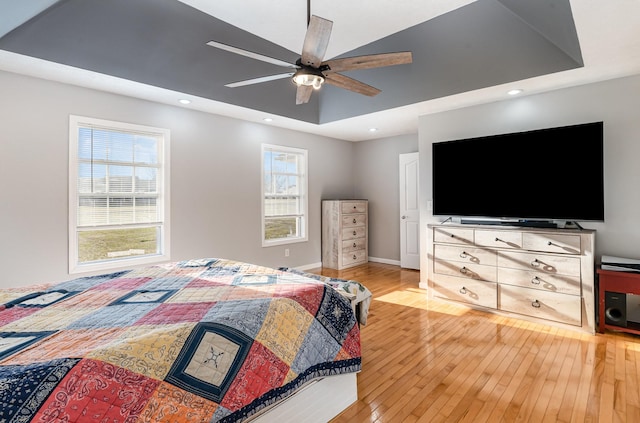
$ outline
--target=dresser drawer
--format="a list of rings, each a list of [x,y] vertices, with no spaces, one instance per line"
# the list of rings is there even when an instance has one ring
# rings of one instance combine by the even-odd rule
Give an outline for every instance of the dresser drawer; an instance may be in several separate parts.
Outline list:
[[[527,288],[504,285],[500,285],[499,289],[498,308],[501,310],[553,321],[579,326],[581,325],[581,297],[577,296],[547,292],[539,290]]]
[[[367,210],[367,202],[360,201],[356,201],[350,202],[351,201],[346,201],[341,203],[341,211],[343,214],[360,213],[365,213]]]
[[[552,292],[574,295],[581,295],[581,280],[579,275],[558,275],[548,274],[541,272],[516,269],[506,268],[498,268],[497,279],[498,283],[518,286]]]
[[[474,243],[474,229],[458,228],[449,228],[443,227],[441,228],[437,227],[433,229],[433,237],[434,242],[446,243],[453,244],[462,244],[469,245]]]
[[[434,295],[443,298],[495,309],[497,308],[497,283],[479,281],[457,278],[447,278],[445,279],[434,281]]]
[[[523,233],[523,248],[529,250],[547,252],[566,254],[581,254],[580,235],[544,233]]]
[[[362,214],[352,214],[354,215],[342,216],[341,219],[342,227],[345,228],[352,227],[365,226],[366,222],[366,215]]]
[[[534,270],[546,274],[569,275],[580,277],[580,258],[576,257],[570,257],[559,255],[549,255],[533,253],[529,253],[510,251],[500,251],[498,255],[498,266],[502,267],[526,270]]]
[[[345,240],[350,240],[358,238],[362,238],[366,237],[366,227],[355,227],[351,228],[347,228],[342,230],[342,239]]]
[[[497,277],[495,266],[480,265],[473,263],[466,263],[434,259],[434,273],[444,275],[454,276],[462,278],[495,282]]]
[[[347,252],[342,253],[342,262],[343,266],[346,266],[358,263],[362,263],[366,262],[367,257],[366,256],[366,252],[363,250],[357,250],[359,251]]]
[[[343,241],[342,244],[342,249],[343,253],[356,251],[360,250],[364,250],[366,246],[366,239],[362,238],[358,238],[360,239],[347,240]]]
[[[472,263],[491,266],[495,266],[497,262],[497,256],[495,251],[476,248],[469,248],[468,246],[454,245],[447,245],[439,244],[434,246],[434,258],[438,260],[451,261],[456,261],[464,263]]]
[[[496,248],[509,248],[522,249],[522,233],[515,231],[485,230],[475,230],[475,245]]]

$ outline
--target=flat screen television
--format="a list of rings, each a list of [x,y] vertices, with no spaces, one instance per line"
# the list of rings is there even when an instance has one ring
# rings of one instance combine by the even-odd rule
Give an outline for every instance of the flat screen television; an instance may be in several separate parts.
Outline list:
[[[604,221],[603,132],[603,121],[583,124],[434,143],[432,145],[433,199],[433,214],[438,216],[512,219],[517,222],[588,221]]]

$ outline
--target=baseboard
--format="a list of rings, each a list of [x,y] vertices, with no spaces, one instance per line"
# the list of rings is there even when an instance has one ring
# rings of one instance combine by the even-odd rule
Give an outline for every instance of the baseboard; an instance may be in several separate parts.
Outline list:
[[[318,262],[318,263],[309,264],[300,266],[296,266],[295,269],[299,270],[304,271],[312,269],[321,268],[322,266],[322,262]]]
[[[378,258],[369,256],[368,260],[371,262],[375,262],[380,263],[393,265],[400,266],[400,264],[401,264],[399,260],[393,260],[381,258]]]
[[[373,257],[369,256],[368,259],[369,262],[373,262],[386,264],[400,266],[400,260],[393,260],[381,258]],[[318,263],[306,264],[308,265],[295,266],[294,268],[298,270],[305,271],[312,269],[321,268],[322,266],[322,262],[316,262]]]

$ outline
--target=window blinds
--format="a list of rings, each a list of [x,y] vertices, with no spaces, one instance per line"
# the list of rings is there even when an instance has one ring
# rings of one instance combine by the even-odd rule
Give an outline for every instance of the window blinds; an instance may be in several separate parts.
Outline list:
[[[78,128],[78,170],[77,174],[78,200],[77,227],[91,227],[102,226],[157,223],[162,220],[159,198],[161,187],[159,186],[161,165],[160,161],[162,137],[154,134],[115,131],[86,125]]]

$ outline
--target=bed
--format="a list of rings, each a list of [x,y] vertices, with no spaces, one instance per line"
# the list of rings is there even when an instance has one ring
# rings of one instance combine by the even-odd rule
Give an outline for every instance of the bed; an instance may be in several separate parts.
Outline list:
[[[182,261],[96,276],[83,277],[56,284],[0,290],[0,422],[76,422],[89,421],[112,422],[195,422],[296,421],[301,416],[310,416],[308,407],[316,407],[318,421],[325,421],[353,402],[357,396],[355,375],[361,369],[360,327],[348,297],[328,284],[299,273],[217,258]]]

